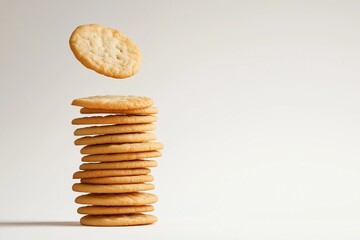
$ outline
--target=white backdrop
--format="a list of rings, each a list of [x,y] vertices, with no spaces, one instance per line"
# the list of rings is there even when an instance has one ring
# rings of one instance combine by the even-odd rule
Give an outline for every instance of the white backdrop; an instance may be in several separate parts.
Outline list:
[[[360,1],[355,1],[156,1],[9,1],[0,1],[0,106],[1,112],[0,239],[62,239],[66,238],[89,239],[204,239],[359,239],[360,192],[359,188],[360,100]],[[150,226],[127,228],[92,228],[79,226],[74,199],[78,194],[71,191],[73,173],[81,162],[79,148],[74,146],[72,119],[79,116],[78,109],[69,105],[74,98],[103,94],[142,95],[152,97],[160,111],[156,133],[165,146],[158,168],[154,169],[156,191],[160,200],[155,206],[159,222]],[[110,79],[85,68],[73,56],[68,45],[68,38],[75,27],[88,23],[97,23],[120,29],[142,49],[143,60],[140,72],[132,78],[123,80]]]

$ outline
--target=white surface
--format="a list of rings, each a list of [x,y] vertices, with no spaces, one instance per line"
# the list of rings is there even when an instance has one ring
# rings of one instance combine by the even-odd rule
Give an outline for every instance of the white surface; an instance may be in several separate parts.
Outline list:
[[[258,1],[56,1],[1,1],[0,6],[0,61],[1,157],[0,180],[1,197],[0,212],[0,239],[135,239],[340,239],[360,239],[360,192],[359,188],[360,100],[360,1]],[[79,116],[77,108],[70,106],[72,98],[101,94],[122,94],[145,95],[153,98],[160,109],[157,134],[166,147],[158,168],[153,171],[160,200],[156,205],[159,222],[151,226],[128,228],[91,228],[77,226],[76,204],[72,201],[78,194],[71,192],[72,175],[80,163],[79,148],[73,146],[71,119]],[[85,68],[74,58],[68,46],[68,38],[75,27],[87,23],[98,23],[120,29],[134,40],[143,51],[143,61],[140,72],[134,78],[123,80],[109,79]]]

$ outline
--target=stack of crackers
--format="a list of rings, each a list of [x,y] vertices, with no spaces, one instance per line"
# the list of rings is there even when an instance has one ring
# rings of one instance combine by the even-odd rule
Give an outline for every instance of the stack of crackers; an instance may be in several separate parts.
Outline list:
[[[76,118],[71,123],[75,125],[88,125],[75,130],[74,135],[80,137],[75,140],[75,145],[83,146],[81,150],[83,164],[79,166],[80,171],[74,173],[73,178],[81,181],[73,185],[73,191],[87,193],[76,198],[75,202],[86,206],[78,208],[78,213],[86,215],[80,221],[82,225],[97,226],[120,226],[149,224],[158,221],[155,216],[142,213],[153,211],[154,207],[150,205],[158,201],[157,196],[146,191],[154,189],[154,185],[150,183],[155,178],[150,174],[152,168],[157,166],[157,162],[151,158],[161,157],[160,151],[163,147],[162,143],[156,142],[156,137],[151,131],[155,129],[154,123],[158,118],[154,115],[159,112],[153,105],[153,100],[147,97],[125,96],[96,96],[76,99],[71,104],[82,107],[79,113],[91,115],[87,117]]]

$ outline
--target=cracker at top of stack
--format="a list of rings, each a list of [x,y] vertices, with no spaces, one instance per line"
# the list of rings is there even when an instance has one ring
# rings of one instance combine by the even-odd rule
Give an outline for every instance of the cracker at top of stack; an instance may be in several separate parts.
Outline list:
[[[129,96],[107,95],[102,96],[94,96],[81,98],[73,100],[72,105],[79,106],[85,108],[95,109],[110,110],[129,110],[142,109],[147,108],[152,106],[153,102],[151,98],[140,96]]]

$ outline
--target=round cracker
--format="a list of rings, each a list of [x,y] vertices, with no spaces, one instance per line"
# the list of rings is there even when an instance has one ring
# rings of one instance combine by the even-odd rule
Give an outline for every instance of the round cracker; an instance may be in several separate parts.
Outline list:
[[[142,152],[126,153],[106,154],[101,154],[89,155],[82,157],[82,161],[85,162],[106,162],[123,161],[134,160],[146,158],[152,158],[161,157],[161,152],[157,151],[148,151],[146,152]]]
[[[81,204],[86,204],[106,206],[124,206],[143,205],[156,203],[158,201],[158,197],[154,194],[150,193],[138,192],[133,193],[129,193],[109,194],[89,194],[78,196],[75,200],[76,203]]]
[[[145,214],[135,213],[137,214],[132,214],[110,215],[87,215],[83,217],[79,220],[82,225],[91,226],[127,226],[142,225],[151,224],[157,221],[157,220],[156,216]]]
[[[117,162],[91,163],[84,163],[79,166],[80,170],[93,170],[112,169],[125,169],[144,168],[155,167],[157,166],[157,162],[153,160],[132,160],[130,161],[121,161]]]
[[[80,151],[81,154],[105,154],[118,153],[139,152],[158,150],[162,149],[163,147],[162,143],[156,142],[147,142],[143,143],[136,143],[114,144],[110,144],[92,145],[83,147]]]
[[[156,140],[156,135],[146,132],[142,132],[140,133],[119,134],[103,135],[96,136],[90,137],[84,137],[76,139],[74,143],[76,145],[93,145],[97,144],[118,143],[133,143],[146,142]]]
[[[98,215],[105,215],[122,214],[137,213],[154,211],[154,207],[151,205],[142,205],[138,206],[88,206],[80,207],[76,210],[79,214]]]
[[[88,178],[106,177],[119,176],[125,176],[142,175],[150,173],[152,171],[148,168],[139,168],[137,169],[127,169],[107,170],[92,170],[78,171],[73,174],[73,179]]]
[[[109,115],[107,116],[100,116],[86,117],[73,119],[72,122],[73,125],[78,125],[99,124],[134,124],[147,123],[151,123],[157,121],[157,117],[152,115],[146,116],[137,116],[117,115]]]
[[[148,174],[148,175],[127,176],[113,177],[107,177],[87,178],[83,178],[81,179],[81,183],[92,184],[118,184],[135,183],[139,183],[150,182],[154,180],[153,176]]]
[[[101,96],[93,96],[81,98],[73,100],[72,105],[89,108],[101,109],[124,110],[136,109],[149,107],[153,104],[153,100],[151,98],[140,96],[128,96],[108,95]]]
[[[150,108],[146,108],[127,110],[117,110],[101,109],[85,108],[81,108],[80,111],[81,114],[106,114],[111,113],[115,114],[132,115],[149,115],[156,114],[158,113],[158,109],[155,107],[148,107]]]
[[[73,32],[69,40],[70,48],[77,59],[86,67],[106,76],[120,79],[132,76],[138,72],[141,62],[141,54],[140,50],[132,40],[118,30],[95,24],[90,24],[77,27]]]
[[[136,192],[141,191],[152,190],[155,188],[153,184],[146,183],[126,184],[121,184],[101,185],[88,184],[80,183],[76,183],[72,185],[72,190],[76,192],[97,193],[125,193]]]
[[[142,132],[151,131],[156,129],[155,125],[151,123],[148,123],[144,124],[131,124],[117,125],[99,126],[95,126],[80,128],[75,130],[74,133],[75,136],[93,135],[104,134],[114,134],[127,133]]]

